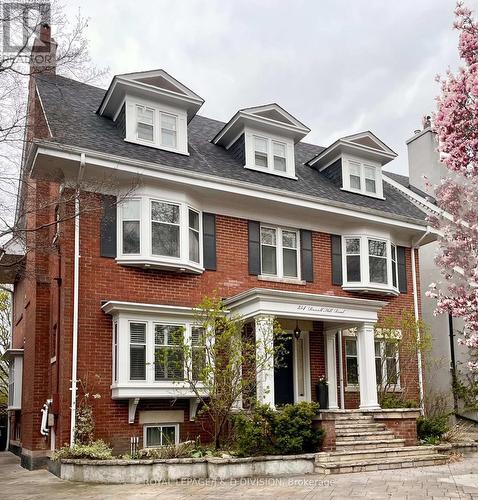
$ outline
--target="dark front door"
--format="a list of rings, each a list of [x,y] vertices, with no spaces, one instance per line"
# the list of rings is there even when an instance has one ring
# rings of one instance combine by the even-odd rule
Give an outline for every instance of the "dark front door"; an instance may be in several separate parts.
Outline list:
[[[275,405],[281,405],[290,403],[294,403],[293,372],[293,350],[292,335],[282,335],[276,342],[280,342],[284,352],[281,361],[278,366],[275,367],[274,380],[274,389]]]

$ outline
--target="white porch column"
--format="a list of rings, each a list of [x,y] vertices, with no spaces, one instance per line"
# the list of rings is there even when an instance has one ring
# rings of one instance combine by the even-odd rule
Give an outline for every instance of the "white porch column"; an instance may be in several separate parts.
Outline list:
[[[362,323],[358,328],[357,334],[358,374],[359,378],[360,400],[360,409],[375,409],[380,408],[378,403],[376,377],[374,338],[374,327],[373,323]]]
[[[328,389],[329,409],[339,409],[337,391],[337,378],[336,355],[336,331],[326,332],[326,375],[328,383]]]
[[[258,402],[274,407],[274,370],[273,347],[273,333],[274,317],[269,315],[262,315],[254,318],[255,322],[256,358],[256,366],[260,363],[260,367],[256,374],[257,385],[256,389]]]

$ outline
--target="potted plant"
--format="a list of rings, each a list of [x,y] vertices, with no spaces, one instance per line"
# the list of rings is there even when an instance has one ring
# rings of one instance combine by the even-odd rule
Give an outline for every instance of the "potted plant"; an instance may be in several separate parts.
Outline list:
[[[328,384],[327,380],[324,376],[320,376],[316,384],[316,389],[317,401],[321,409],[328,409]]]

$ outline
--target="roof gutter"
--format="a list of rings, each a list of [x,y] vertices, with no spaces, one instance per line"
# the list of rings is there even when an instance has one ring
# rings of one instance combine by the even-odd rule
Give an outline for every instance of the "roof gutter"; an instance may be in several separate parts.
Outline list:
[[[303,206],[303,202],[308,202],[314,205],[314,208],[338,214],[336,208],[343,209],[346,215],[357,217],[357,213],[365,214],[363,218],[368,220],[371,215],[381,218],[378,222],[386,224],[396,221],[395,225],[405,227],[397,222],[410,224],[412,229],[422,231],[427,225],[426,221],[398,215],[390,214],[384,217],[384,211],[369,209],[316,196],[299,194],[281,189],[260,185],[255,185],[249,182],[235,180],[173,167],[165,165],[126,158],[77,147],[51,143],[47,141],[37,141],[29,159],[30,169],[35,162],[39,149],[42,148],[63,154],[80,155],[85,152],[91,158],[114,164],[114,168],[118,169],[118,163],[135,168],[147,169],[160,173],[169,174],[173,176],[184,176],[191,180],[192,184],[196,185],[195,180],[214,183],[211,187],[217,189],[217,184],[250,191],[256,194],[269,194],[274,196],[276,200],[287,203],[291,200],[297,205]],[[285,197],[281,201],[279,196]]]

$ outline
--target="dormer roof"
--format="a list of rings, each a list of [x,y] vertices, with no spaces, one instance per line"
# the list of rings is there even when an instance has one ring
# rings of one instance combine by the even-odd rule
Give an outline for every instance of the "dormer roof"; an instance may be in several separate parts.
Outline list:
[[[241,109],[230,119],[213,139],[212,142],[228,148],[245,126],[249,126],[261,131],[273,133],[291,139],[296,143],[303,139],[311,130],[275,102],[270,104]]]
[[[126,94],[136,95],[135,96],[152,100],[157,100],[187,110],[188,122],[193,118],[204,102],[202,98],[162,69],[148,71],[115,75],[97,111],[98,114],[114,119],[117,114],[120,110]]]
[[[307,162],[307,165],[312,166],[318,170],[322,170],[328,166],[336,157],[343,153],[348,153],[362,158],[379,162],[382,166],[393,160],[398,155],[394,151],[378,138],[376,135],[369,131],[366,131],[344,137],[337,140],[312,159]]]

